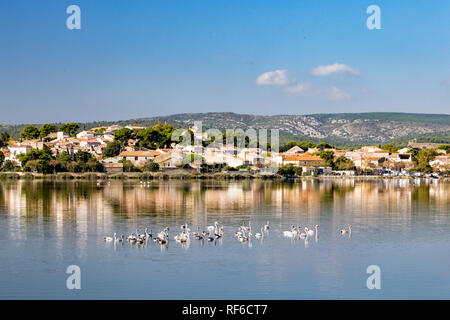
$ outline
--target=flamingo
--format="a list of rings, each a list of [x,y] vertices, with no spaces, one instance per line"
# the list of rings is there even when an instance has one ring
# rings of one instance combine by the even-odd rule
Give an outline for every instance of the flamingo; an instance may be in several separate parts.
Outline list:
[[[306,234],[309,236],[313,236],[314,235],[314,231],[309,229],[310,228],[305,227],[304,229]]]
[[[113,241],[114,240],[115,242],[116,238],[116,234],[115,232],[113,237],[106,236],[108,237],[104,237],[104,241],[109,242]]]
[[[256,233],[255,236],[255,238],[259,239],[260,238],[263,236],[263,228],[261,228],[260,233]]]
[[[292,226],[291,229],[291,231],[284,231],[283,234],[285,237],[295,237],[297,235],[297,231],[295,226]]]
[[[351,230],[352,226],[351,225],[347,228],[349,229],[341,229],[340,233],[343,235],[346,234],[351,234]]]

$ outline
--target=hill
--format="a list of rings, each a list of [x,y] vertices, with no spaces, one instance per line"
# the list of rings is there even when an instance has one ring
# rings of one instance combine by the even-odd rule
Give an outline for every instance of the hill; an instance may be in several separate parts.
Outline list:
[[[311,114],[307,115],[279,115],[267,116],[244,114],[239,114],[228,112],[213,112],[209,113],[189,113],[147,118],[143,118],[111,122],[93,122],[80,124],[81,128],[87,129],[100,126],[113,124],[126,125],[131,124],[143,126],[149,126],[159,121],[170,123],[177,127],[187,127],[193,125],[193,121],[202,121],[203,129],[216,128],[222,130],[239,128],[246,130],[250,128],[259,129],[279,129],[282,142],[290,140],[308,140],[317,142],[323,141],[339,145],[374,144],[396,141],[403,141],[408,139],[421,137],[425,139],[438,140],[442,137],[448,138],[450,134],[450,115],[442,114],[389,113],[382,112],[364,113]],[[0,126],[0,131],[6,130],[16,137],[22,126]]]

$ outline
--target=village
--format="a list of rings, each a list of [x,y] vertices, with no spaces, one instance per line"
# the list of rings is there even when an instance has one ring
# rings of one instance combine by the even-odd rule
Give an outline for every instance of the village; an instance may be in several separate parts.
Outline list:
[[[204,173],[242,173],[263,175],[294,176],[349,176],[364,175],[430,177],[448,176],[450,169],[450,153],[449,145],[431,144],[415,144],[411,142],[405,147],[397,147],[389,144],[384,146],[360,146],[356,148],[337,148],[326,143],[296,142],[292,141],[280,147],[279,152],[272,151],[268,148],[222,144],[187,144],[171,140],[172,126],[160,124],[147,128],[132,125],[124,126],[115,125],[78,131],[78,124],[71,124],[59,129],[52,125],[43,125],[40,131],[37,127],[29,126],[25,127],[20,139],[11,139],[3,135],[5,141],[0,149],[0,167],[3,172],[23,172],[53,174],[60,172],[103,172],[107,174],[120,174],[125,172]],[[207,133],[199,131],[197,127],[191,127],[187,132],[204,141],[208,141]],[[50,126],[46,132],[42,133],[43,126]]]

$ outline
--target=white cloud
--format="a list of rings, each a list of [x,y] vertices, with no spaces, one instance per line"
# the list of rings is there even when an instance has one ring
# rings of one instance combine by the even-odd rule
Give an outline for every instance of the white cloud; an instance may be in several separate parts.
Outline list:
[[[256,84],[261,86],[268,85],[279,86],[288,85],[294,81],[294,79],[290,79],[288,74],[288,70],[274,70],[276,71],[266,72],[260,75],[256,80]]]
[[[336,87],[332,87],[332,88],[328,96],[329,99],[335,101],[349,100],[352,98],[350,94]]]
[[[336,73],[349,73],[355,75],[359,75],[360,71],[358,69],[352,68],[344,64],[335,63],[330,65],[319,66],[311,70],[311,74],[315,76],[327,76]]]
[[[312,86],[308,83],[300,83],[293,86],[284,88],[283,91],[286,93],[294,95],[305,96],[309,96],[316,95],[320,94],[320,89]]]

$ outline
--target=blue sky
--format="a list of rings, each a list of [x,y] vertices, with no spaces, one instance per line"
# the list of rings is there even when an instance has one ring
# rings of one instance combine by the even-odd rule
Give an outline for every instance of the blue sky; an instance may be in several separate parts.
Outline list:
[[[227,111],[256,114],[293,114],[386,111],[436,113],[450,113],[450,1],[423,0],[411,1],[301,1],[167,0],[94,0],[71,1],[55,0],[28,1],[24,0],[1,0],[0,5],[0,123],[26,123],[33,122],[115,120],[190,112]],[[71,3],[81,7],[81,30],[67,30],[66,25],[66,9]],[[366,26],[366,8],[373,3],[381,8],[381,30],[369,30]]]

